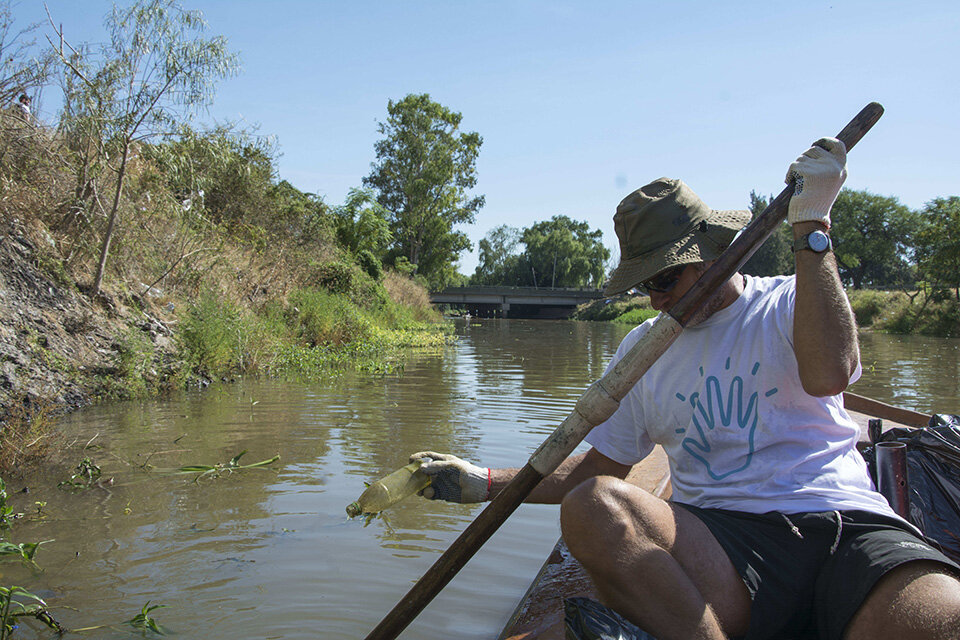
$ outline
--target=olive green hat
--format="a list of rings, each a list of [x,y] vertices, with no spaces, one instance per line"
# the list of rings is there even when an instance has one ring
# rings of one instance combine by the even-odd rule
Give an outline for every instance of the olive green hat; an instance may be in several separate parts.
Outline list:
[[[664,270],[684,264],[715,260],[751,220],[751,212],[746,210],[719,211],[711,209],[680,179],[661,178],[633,192],[621,201],[614,216],[614,223],[620,246],[620,261],[605,288],[604,295],[611,296],[624,292]]]

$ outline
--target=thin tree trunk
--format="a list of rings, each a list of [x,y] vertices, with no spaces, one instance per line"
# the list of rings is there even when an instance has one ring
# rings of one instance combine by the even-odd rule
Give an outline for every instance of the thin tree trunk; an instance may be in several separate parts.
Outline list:
[[[113,203],[110,213],[107,227],[102,245],[98,267],[93,286],[93,294],[97,296],[100,292],[110,245],[115,228],[118,213],[130,143],[129,139],[124,143],[121,164],[118,171],[117,185]]]

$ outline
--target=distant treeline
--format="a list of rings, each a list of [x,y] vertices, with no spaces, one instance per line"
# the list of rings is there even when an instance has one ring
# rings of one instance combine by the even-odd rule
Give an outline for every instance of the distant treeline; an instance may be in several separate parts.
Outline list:
[[[831,235],[841,277],[845,285],[854,289],[878,289],[907,291],[912,297],[920,293],[937,298],[951,297],[960,301],[960,197],[954,196],[933,198],[921,210],[914,210],[900,203],[896,197],[879,195],[868,192],[843,189],[833,207]],[[745,272],[756,275],[788,274],[793,272],[792,233],[787,225],[782,225],[745,265]],[[767,205],[769,199],[752,192],[750,208],[756,218]]]

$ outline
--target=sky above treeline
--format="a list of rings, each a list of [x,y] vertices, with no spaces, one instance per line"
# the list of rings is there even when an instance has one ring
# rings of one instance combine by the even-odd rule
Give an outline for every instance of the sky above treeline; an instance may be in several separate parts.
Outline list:
[[[482,135],[476,192],[487,196],[474,224],[462,228],[475,243],[503,223],[520,229],[561,213],[600,229],[615,258],[619,253],[611,219],[618,202],[633,190],[661,176],[682,178],[714,209],[747,208],[751,189],[765,196],[780,192],[788,165],[819,136],[836,134],[865,104],[875,100],[887,109],[882,119],[849,156],[847,187],[895,197],[914,209],[934,198],[960,194],[960,110],[960,4],[954,0],[923,2],[812,0],[805,2],[626,1],[342,2],[276,0],[184,0],[184,7],[203,11],[210,35],[223,35],[241,58],[241,74],[222,82],[206,121],[237,121],[277,140],[279,177],[335,206],[371,172],[378,124],[387,118],[387,101],[420,92],[463,115],[462,128]],[[105,42],[103,19],[113,4],[99,0],[22,0],[12,6],[17,27],[47,20],[44,3],[71,44]],[[54,123],[60,102],[56,87],[48,87],[40,97],[40,117]],[[471,275],[477,265],[476,251],[461,256],[460,272]]]

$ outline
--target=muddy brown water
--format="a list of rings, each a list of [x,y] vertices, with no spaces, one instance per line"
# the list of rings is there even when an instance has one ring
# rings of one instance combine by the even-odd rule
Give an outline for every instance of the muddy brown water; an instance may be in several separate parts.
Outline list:
[[[519,466],[567,414],[588,383],[597,378],[629,326],[559,321],[458,320],[459,342],[438,355],[411,357],[402,375],[377,378],[349,375],[319,385],[254,380],[160,400],[111,404],[75,412],[60,423],[74,443],[64,462],[8,484],[12,506],[26,514],[6,535],[13,542],[54,539],[36,555],[42,574],[10,562],[0,565],[0,585],[18,584],[47,599],[57,618],[69,628],[109,625],[81,637],[128,638],[130,629],[122,625],[147,603],[167,605],[151,614],[171,632],[185,638],[363,638],[468,524],[480,508],[410,499],[370,524],[346,518],[344,507],[361,493],[364,481],[381,476],[405,463],[409,453],[423,449],[446,451],[492,466]],[[413,640],[495,638],[559,535],[556,506],[523,505],[400,637]],[[960,412],[960,340],[863,335],[864,376],[852,391],[922,411]],[[164,470],[182,465],[223,463],[245,449],[245,464],[281,454],[274,470],[249,470],[199,482]],[[73,494],[56,489],[82,457],[90,457],[113,483]],[[52,637],[33,622],[24,622],[15,638]],[[35,502],[47,502],[38,517]]]

